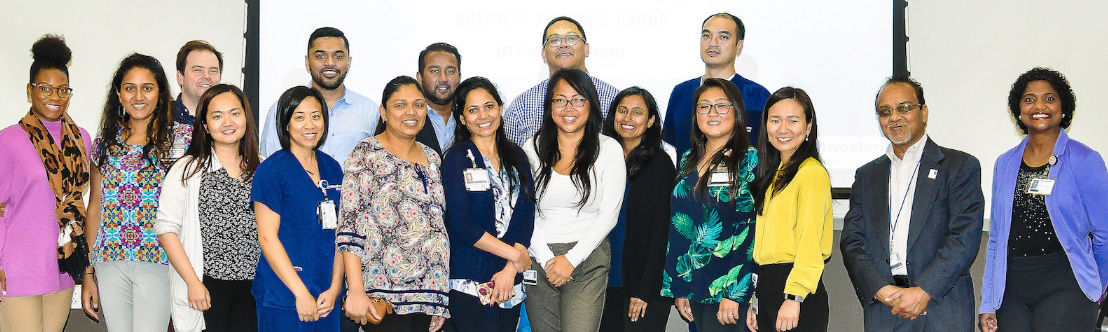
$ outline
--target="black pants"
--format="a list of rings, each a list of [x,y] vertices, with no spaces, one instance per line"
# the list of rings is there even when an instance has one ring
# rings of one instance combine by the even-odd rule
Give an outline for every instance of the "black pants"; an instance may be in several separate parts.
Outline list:
[[[1092,301],[1082,292],[1064,250],[1041,256],[1023,257],[1008,257],[1006,285],[1001,306],[996,312],[999,331],[1093,331],[1096,324],[1098,305]]]
[[[203,313],[206,325],[206,332],[219,332],[258,331],[256,302],[251,293],[252,280],[232,281],[222,280],[205,275],[202,282],[209,292],[211,303],[211,308]]]
[[[449,294],[449,309],[452,317],[446,321],[446,325],[450,331],[465,332],[514,332],[519,322],[522,303],[510,309],[506,309],[481,304],[479,299],[475,296],[451,290]]]
[[[760,266],[756,291],[758,302],[757,318],[759,330],[775,331],[778,312],[784,301],[784,289],[786,281],[793,267],[793,263],[784,263],[780,264],[770,264]],[[828,298],[824,284],[821,278],[814,294],[807,295],[800,307],[800,313],[797,327],[790,331],[827,331],[829,316]]]
[[[640,331],[647,332],[664,332],[666,327],[673,302],[670,298],[655,296],[642,299],[647,302],[645,315],[633,323],[628,315],[631,295],[620,287],[608,287],[606,297],[603,315],[600,327],[600,332],[620,332],[629,331],[636,332]]]
[[[692,323],[698,332],[744,332],[748,331],[747,327],[745,323],[745,318],[749,305],[748,303],[740,303],[739,314],[736,318],[737,324],[722,325],[718,320],[717,315],[720,306],[718,303],[712,304],[703,304],[690,301],[690,308],[694,319]],[[773,330],[761,330],[759,331],[774,331]]]
[[[362,330],[368,332],[401,332],[405,331],[416,332],[428,332],[431,320],[431,316],[421,313],[412,313],[403,315],[393,314],[385,315],[380,323],[376,325],[372,324],[367,324],[362,326]]]

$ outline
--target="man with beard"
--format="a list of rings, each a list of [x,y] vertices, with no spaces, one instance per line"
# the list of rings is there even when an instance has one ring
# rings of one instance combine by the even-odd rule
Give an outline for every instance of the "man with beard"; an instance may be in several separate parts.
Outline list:
[[[663,123],[663,139],[674,146],[680,158],[689,148],[692,124],[695,118],[693,111],[693,94],[704,79],[717,78],[729,80],[734,83],[741,93],[746,112],[748,128],[744,128],[749,132],[752,144],[756,144],[759,132],[759,124],[763,109],[770,95],[769,91],[761,85],[737,74],[734,63],[742,51],[745,37],[745,27],[740,19],[729,13],[718,13],[710,16],[702,23],[700,42],[700,56],[705,65],[705,72],[703,76],[691,79],[675,86],[671,93]]]
[[[894,76],[886,81],[875,98],[876,113],[883,133],[890,142],[886,154],[857,169],[850,197],[850,208],[845,216],[840,245],[844,263],[864,312],[864,331],[974,331],[976,322],[974,290],[969,271],[976,257],[982,237],[983,216],[985,207],[981,184],[981,168],[978,160],[969,154],[937,145],[926,133],[929,110],[920,84],[907,76]]]
[[[343,32],[333,27],[323,27],[314,31],[309,38],[305,66],[312,78],[311,87],[321,93],[325,100],[329,117],[326,140],[320,150],[331,156],[343,166],[351,150],[361,141],[373,135],[379,118],[379,108],[375,102],[353,91],[346,89],[344,81],[351,64],[349,43]],[[260,138],[262,154],[268,156],[282,148],[277,135],[275,114],[277,106],[275,102],[266,115],[267,119]]]
[[[198,101],[201,95],[214,85],[220,83],[223,61],[222,54],[210,44],[202,40],[191,40],[181,47],[176,57],[177,81],[181,89],[176,99],[174,118],[175,122],[189,125],[193,124]]]
[[[551,74],[560,69],[578,69],[587,72],[584,61],[589,54],[589,46],[583,27],[574,19],[564,16],[554,18],[548,23],[543,35],[542,57]],[[513,100],[502,116],[507,138],[521,146],[537,132],[542,123],[544,99],[548,85],[548,79],[543,81],[523,92]],[[598,94],[601,105],[592,105],[599,108],[603,116],[607,116],[609,106],[620,90],[609,84],[590,75]]]
[[[441,155],[453,144],[456,121],[451,115],[455,91],[460,81],[460,68],[461,56],[455,47],[447,43],[433,43],[420,52],[418,60],[418,69],[416,77],[428,102],[427,122],[417,135],[416,140],[430,147]]]

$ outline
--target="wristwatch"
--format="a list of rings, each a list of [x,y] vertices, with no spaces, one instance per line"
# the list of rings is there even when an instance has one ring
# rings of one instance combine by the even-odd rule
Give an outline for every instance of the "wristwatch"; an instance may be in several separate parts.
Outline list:
[[[785,294],[785,299],[788,300],[792,300],[798,303],[803,303],[804,301],[804,297],[802,296],[795,295],[789,294]]]

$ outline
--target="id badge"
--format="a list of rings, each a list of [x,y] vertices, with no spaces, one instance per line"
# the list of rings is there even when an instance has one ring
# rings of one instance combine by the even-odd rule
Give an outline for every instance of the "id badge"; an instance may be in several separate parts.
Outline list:
[[[538,284],[537,281],[537,273],[534,269],[530,269],[523,272],[523,283],[524,285],[535,286]]]
[[[334,229],[338,227],[336,207],[334,201],[329,199],[321,202],[317,205],[317,217],[323,228],[324,229]]]
[[[186,148],[185,142],[183,138],[178,138],[174,140],[169,152],[169,157],[171,160],[175,160],[179,159],[185,155],[187,146]]]
[[[1050,195],[1055,184],[1055,180],[1051,179],[1032,179],[1032,180],[1027,189],[1027,193],[1031,194],[1042,195]]]
[[[469,168],[463,171],[464,177],[464,183],[467,191],[476,192],[486,191],[490,189],[490,180],[488,172],[486,169],[478,168]]]
[[[726,186],[730,185],[731,181],[728,172],[724,171],[716,171],[711,174],[709,180],[708,187],[722,186]]]
[[[890,262],[892,263],[891,268],[894,269],[898,269],[902,267],[904,263],[899,254],[895,253],[894,252],[890,258]]]

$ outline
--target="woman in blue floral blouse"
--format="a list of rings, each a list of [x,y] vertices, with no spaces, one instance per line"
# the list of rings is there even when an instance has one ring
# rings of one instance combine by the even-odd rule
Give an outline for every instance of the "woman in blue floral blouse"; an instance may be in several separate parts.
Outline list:
[[[695,325],[699,332],[732,331],[746,331],[743,316],[753,290],[752,275],[756,268],[752,258],[754,223],[753,197],[749,187],[754,178],[757,155],[744,129],[747,121],[740,92],[730,81],[708,78],[695,93],[696,125],[693,129],[691,149],[683,156],[671,202],[671,226],[661,295],[673,298],[680,314]]]

